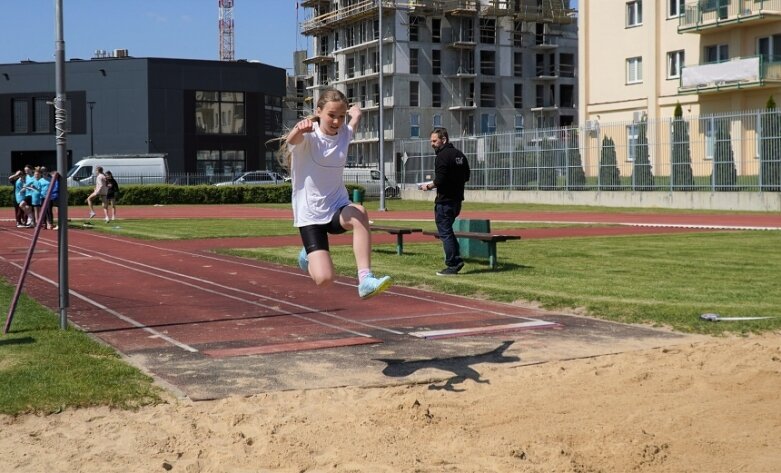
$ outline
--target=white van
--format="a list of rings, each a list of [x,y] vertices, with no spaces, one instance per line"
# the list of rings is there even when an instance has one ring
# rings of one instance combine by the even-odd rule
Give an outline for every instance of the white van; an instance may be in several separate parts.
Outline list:
[[[133,155],[96,155],[86,157],[76,163],[69,171],[67,175],[67,187],[94,186],[95,182],[95,168],[101,166],[105,172],[110,171],[118,184],[157,184],[166,183],[168,179],[168,168],[165,154],[137,154]]]
[[[386,175],[384,186],[380,180],[380,170],[371,168],[354,168],[346,167],[344,170],[344,180],[345,184],[355,184],[363,186],[366,190],[365,197],[379,197],[382,191],[385,190],[385,197],[397,197],[400,193],[400,188],[395,181]]]

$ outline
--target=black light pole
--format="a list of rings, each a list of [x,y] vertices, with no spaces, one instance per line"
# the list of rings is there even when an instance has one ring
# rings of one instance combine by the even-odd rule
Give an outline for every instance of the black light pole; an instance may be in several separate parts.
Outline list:
[[[94,156],[94,142],[93,121],[93,108],[96,102],[94,101],[88,101],[89,108],[90,112],[90,156]]]

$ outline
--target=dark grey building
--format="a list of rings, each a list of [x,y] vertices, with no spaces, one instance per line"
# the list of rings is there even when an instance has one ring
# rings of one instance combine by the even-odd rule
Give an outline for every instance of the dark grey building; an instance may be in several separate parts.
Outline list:
[[[69,167],[84,156],[97,154],[167,153],[170,172],[229,174],[273,167],[273,151],[267,148],[266,142],[282,134],[282,100],[285,95],[286,74],[284,69],[254,62],[231,62],[200,60],[128,57],[123,54],[118,57],[67,61],[66,68],[68,121],[66,125]],[[55,64],[26,61],[19,64],[0,64],[0,174],[6,174],[27,164],[56,167],[54,110],[50,103],[55,95]]]

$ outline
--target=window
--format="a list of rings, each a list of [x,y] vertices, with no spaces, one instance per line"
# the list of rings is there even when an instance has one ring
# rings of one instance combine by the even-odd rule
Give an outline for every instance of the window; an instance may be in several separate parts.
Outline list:
[[[493,19],[480,18],[480,42],[484,44],[495,44],[496,32],[496,21]]]
[[[636,0],[634,1],[627,2],[626,7],[626,23],[627,27],[638,26],[642,24],[642,0]]]
[[[758,38],[757,49],[757,53],[762,59],[762,63],[781,62],[781,34],[767,37],[762,37]]]
[[[544,107],[546,102],[545,99],[545,90],[544,85],[538,84],[535,87],[535,95],[536,101],[535,103],[536,107]]]
[[[415,107],[419,106],[419,82],[415,81],[411,81],[409,85],[410,85],[410,89],[409,98],[410,106]]]
[[[496,107],[496,86],[494,83],[486,82],[482,82],[480,85],[480,107]]]
[[[561,84],[560,87],[560,92],[559,96],[560,102],[560,107],[565,108],[574,108],[574,86],[567,84]]]
[[[515,77],[522,77],[523,73],[523,57],[522,53],[518,52],[513,52],[513,72]]]
[[[627,84],[641,83],[643,78],[642,75],[642,57],[634,57],[626,60],[626,80]]]
[[[379,84],[375,83],[373,86],[373,97],[372,99],[375,105],[379,106],[380,100],[379,88]]]
[[[441,82],[432,82],[432,107],[442,107],[442,91]]]
[[[524,129],[524,118],[522,114],[516,114],[514,120],[514,128],[516,132],[522,132]]]
[[[432,123],[432,127],[436,128],[437,127],[442,127],[442,115],[440,114],[434,114],[433,116]]]
[[[424,23],[426,19],[414,16],[409,16],[409,41],[419,41],[419,23]]]
[[[632,124],[627,127],[627,161],[631,162],[635,161],[638,141],[639,133],[639,124]]]
[[[480,70],[481,74],[486,75],[495,75],[495,51],[487,51],[483,50],[485,51],[480,51]]]
[[[519,48],[523,46],[523,21],[514,21],[513,26],[513,46]],[[519,6],[519,2],[516,2],[516,7]]]
[[[410,73],[415,74],[419,73],[419,50],[416,48],[410,48]]]
[[[496,114],[490,113],[481,114],[481,127],[482,133],[487,134],[496,132]]]
[[[441,43],[441,19],[437,18],[432,18],[432,43]]]
[[[14,133],[28,133],[29,104],[27,100],[15,99],[13,102],[13,120],[12,129]]]
[[[346,76],[347,78],[351,78],[355,76],[355,58],[353,57],[348,57],[346,61]]]
[[[523,84],[519,83],[514,84],[514,99],[513,103],[515,108],[518,109],[523,108]]]
[[[33,99],[34,110],[33,133],[49,133],[51,130],[51,108],[46,99],[40,98]]]
[[[441,51],[435,48],[432,52],[432,73],[435,75],[441,75]]]
[[[668,0],[668,18],[672,18],[677,17],[683,15],[685,7],[685,0]]]
[[[704,57],[705,63],[717,63],[727,61],[729,58],[728,44],[721,44],[719,45],[714,45],[706,46],[704,50]]]
[[[196,172],[199,174],[204,174],[208,176],[221,175],[228,175],[233,176],[244,172],[246,163],[244,150],[198,150],[196,153]]]
[[[575,59],[574,54],[568,53],[561,53],[559,56],[559,72],[561,77],[575,77]]]
[[[682,50],[667,53],[667,79],[679,78],[681,74],[681,70],[684,65],[684,51]]]
[[[410,137],[416,138],[420,137],[420,114],[416,113],[412,113],[410,116]]]
[[[244,93],[237,92],[195,91],[196,125],[198,134],[245,134],[245,112]]]

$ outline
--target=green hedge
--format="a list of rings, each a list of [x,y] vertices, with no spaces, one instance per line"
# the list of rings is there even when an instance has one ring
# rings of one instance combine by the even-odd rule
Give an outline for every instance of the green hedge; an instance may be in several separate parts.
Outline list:
[[[291,203],[291,194],[292,188],[290,183],[276,186],[257,186],[247,185],[225,186],[202,185],[194,186],[164,185],[132,185],[122,186],[117,203],[125,205],[182,204],[228,204],[251,203]],[[85,205],[86,198],[94,189],[90,187],[68,188],[69,205]],[[13,187],[3,185],[0,189],[0,206],[13,206]],[[352,196],[353,189],[357,188],[365,190],[362,186],[347,184],[348,195]]]

